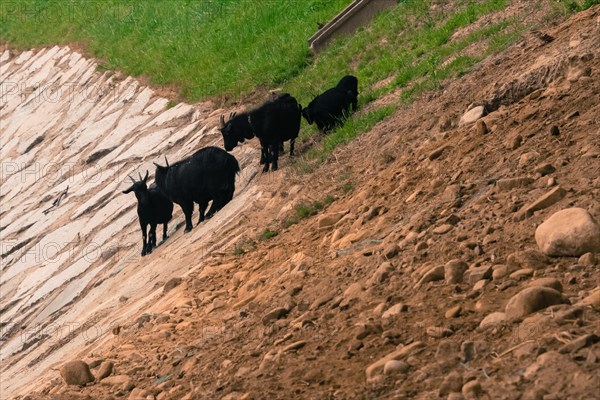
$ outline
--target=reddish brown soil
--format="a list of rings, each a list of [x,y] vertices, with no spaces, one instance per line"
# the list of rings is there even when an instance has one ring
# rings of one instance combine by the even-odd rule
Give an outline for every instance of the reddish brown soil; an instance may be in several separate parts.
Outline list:
[[[299,175],[289,168],[260,179],[264,199],[239,220],[246,238],[257,238],[267,225],[280,230],[276,237],[261,241],[242,240],[222,254],[214,253],[201,272],[184,278],[182,283],[165,294],[162,313],[144,316],[123,326],[108,344],[84,359],[114,361],[116,383],[99,382],[85,387],[67,387],[58,376],[43,389],[24,398],[96,399],[127,398],[190,399],[405,399],[464,398],[445,389],[444,378],[454,376],[467,399],[593,399],[600,393],[600,343],[592,343],[579,349],[560,349],[567,343],[589,334],[599,334],[599,306],[560,306],[543,310],[526,318],[483,329],[478,325],[490,312],[503,311],[508,300],[536,278],[553,277],[562,282],[563,294],[575,305],[599,286],[598,264],[580,264],[576,257],[541,258],[534,237],[535,228],[557,210],[577,206],[588,210],[597,220],[600,216],[600,6],[596,6],[545,32],[555,39],[548,43],[532,32],[503,54],[485,61],[468,75],[447,83],[441,91],[425,95],[337,152],[320,168],[308,175]],[[428,268],[444,264],[458,258],[473,268],[506,265],[513,276],[495,276],[477,291],[472,281],[448,285],[442,280],[416,285]],[[422,341],[422,345],[401,358],[407,370],[385,375],[379,372],[367,380],[365,369],[388,354]],[[279,228],[295,203],[323,199],[330,194],[336,200],[322,211],[287,228]],[[516,218],[520,209],[553,189],[557,184],[566,190],[566,197],[524,219]],[[484,134],[473,125],[458,127],[458,121],[471,103],[488,107],[484,120],[489,132]],[[496,181],[524,176],[533,178],[531,184],[503,191]],[[402,302],[405,311],[384,319],[380,312]],[[392,264],[386,277],[372,278],[384,261]],[[536,167],[548,163],[556,169],[547,176],[536,173]],[[453,227],[445,234],[432,232],[449,221]],[[195,255],[189,253],[172,262],[193,262]],[[453,306],[461,306],[457,317],[444,316]],[[339,222],[329,226],[326,217],[345,215]],[[538,256],[534,261],[524,261],[523,250]],[[553,124],[559,128],[559,136],[549,134]],[[264,318],[279,307],[278,318]],[[444,147],[437,158],[433,152]]]

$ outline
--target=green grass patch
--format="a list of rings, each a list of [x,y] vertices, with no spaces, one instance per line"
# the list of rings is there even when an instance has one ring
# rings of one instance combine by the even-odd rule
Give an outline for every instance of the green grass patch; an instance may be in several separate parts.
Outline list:
[[[261,239],[264,241],[265,241],[277,236],[279,232],[275,230],[271,230],[270,228],[266,228],[262,233],[261,235]]]
[[[322,160],[336,148],[341,145],[347,143],[357,137],[360,133],[368,131],[377,123],[393,113],[395,106],[385,106],[363,114],[356,115],[351,118],[347,119],[344,125],[324,137],[321,146],[315,147],[308,151],[307,158],[315,158]]]
[[[276,87],[299,73],[310,63],[311,57],[306,40],[318,29],[317,22],[325,23],[344,8],[352,0],[166,0],[160,1],[138,0],[69,1],[47,0],[20,0],[4,2],[0,8],[0,41],[22,49],[49,45],[79,43],[102,60],[107,68],[120,70],[129,75],[138,76],[144,73],[153,83],[178,86],[185,100],[196,101],[213,95],[236,96],[248,94],[258,86]]]
[[[353,183],[349,182],[347,182],[342,186],[342,190],[344,194],[349,193],[354,187]]]
[[[283,222],[283,226],[286,228],[298,223],[302,220],[315,215],[331,204],[335,201],[335,197],[328,195],[322,199],[313,201],[308,203],[301,203],[296,206],[293,211],[292,215]]]

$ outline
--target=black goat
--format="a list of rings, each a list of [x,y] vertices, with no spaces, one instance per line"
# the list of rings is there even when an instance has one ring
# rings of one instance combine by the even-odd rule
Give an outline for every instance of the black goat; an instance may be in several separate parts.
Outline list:
[[[302,114],[309,124],[315,123],[320,131],[325,133],[340,124],[345,114],[350,113],[350,106],[354,112],[357,108],[358,102],[358,81],[355,76],[347,75],[340,80],[336,87],[329,89],[313,99],[309,105],[302,110]]]
[[[167,224],[172,217],[173,203],[161,194],[154,183],[148,188],[146,183],[148,176],[148,170],[146,174],[143,179],[139,173],[139,182],[130,176],[128,177],[134,182],[131,187],[122,192],[126,194],[133,191],[138,201],[137,210],[140,226],[142,231],[143,241],[141,256],[151,253],[153,248],[156,247],[156,226],[163,223],[163,241],[167,240]],[[150,225],[149,239],[147,239],[147,226]]]
[[[185,216],[186,224],[185,233],[189,232],[193,227],[191,219],[195,201],[199,206],[199,223],[205,219],[205,211],[210,201],[212,201],[212,205],[206,216],[208,218],[225,206],[233,197],[235,189],[235,175],[241,170],[235,157],[220,148],[214,147],[207,147],[199,150],[191,156],[170,166],[165,156],[166,167],[156,164],[156,184],[163,194],[172,201],[180,205]]]
[[[291,95],[284,93],[266,102],[256,109],[238,114],[232,113],[226,124],[223,115],[220,120],[220,128],[224,141],[224,146],[227,151],[231,151],[240,143],[255,136],[259,139],[261,146],[261,162],[264,166],[263,171],[267,172],[271,163],[273,172],[278,169],[278,157],[284,141],[290,140],[290,157],[293,157],[295,140],[299,134],[302,107]]]

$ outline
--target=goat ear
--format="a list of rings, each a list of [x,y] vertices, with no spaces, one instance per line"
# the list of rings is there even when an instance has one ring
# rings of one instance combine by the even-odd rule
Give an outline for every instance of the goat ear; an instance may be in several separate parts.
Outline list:
[[[165,169],[165,167],[160,165],[155,162],[152,163],[159,169]]]
[[[149,175],[149,171],[147,170],[144,178],[142,179],[145,184],[147,180]]]
[[[126,194],[130,193],[133,189],[133,186],[123,191],[122,192],[122,193]]]

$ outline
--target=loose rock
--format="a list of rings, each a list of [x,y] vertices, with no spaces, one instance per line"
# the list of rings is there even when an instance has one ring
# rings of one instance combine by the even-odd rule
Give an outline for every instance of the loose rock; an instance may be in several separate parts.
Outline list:
[[[488,265],[483,266],[471,268],[466,272],[468,275],[468,281],[470,284],[474,284],[478,281],[485,279],[490,279],[492,276],[492,267]]]
[[[588,334],[580,337],[566,344],[559,349],[559,353],[571,353],[576,352],[581,349],[587,347],[600,341],[600,337],[594,334]]]
[[[454,284],[462,282],[464,273],[468,269],[468,265],[464,262],[460,260],[456,259],[450,261],[444,265],[444,272],[445,282],[448,284]]]
[[[481,119],[476,122],[476,131],[478,135],[484,135],[488,133],[489,131],[486,123],[482,120]]]
[[[580,256],[588,252],[600,252],[600,227],[593,217],[585,210],[581,208],[570,208],[559,211],[554,214],[538,227],[535,232],[535,239],[539,247],[544,254],[552,256]]]
[[[370,286],[382,283],[388,280],[390,274],[393,270],[392,264],[388,262],[383,262],[373,274],[369,281]]]
[[[84,385],[90,382],[94,382],[94,377],[91,373],[88,364],[81,360],[77,360],[68,362],[61,367],[60,372],[61,376],[67,385]]]
[[[509,277],[516,280],[521,280],[529,278],[533,275],[533,269],[527,268],[525,269],[521,269],[511,273]]]
[[[538,286],[549,287],[558,291],[558,292],[562,292],[563,291],[563,287],[561,283],[558,279],[549,277],[545,277],[547,278],[540,278],[533,281],[528,284],[529,287],[534,287]]]
[[[547,193],[536,200],[534,202],[524,206],[516,213],[513,219],[515,221],[521,221],[533,215],[534,212],[544,209],[556,203],[566,196],[567,193],[566,190],[559,186],[557,186],[551,190]]]
[[[382,318],[386,319],[404,312],[408,311],[408,307],[406,304],[400,303],[391,307],[382,314]]]
[[[101,380],[107,377],[112,373],[114,365],[113,362],[109,361],[105,361],[100,365],[96,378],[97,380]]]
[[[450,224],[444,224],[442,225],[437,227],[433,229],[433,233],[441,235],[442,234],[448,233],[449,231],[453,229],[454,226]]]
[[[443,280],[445,272],[444,271],[444,266],[437,266],[432,268],[426,272],[418,283],[418,287],[424,284],[425,283],[434,281]]]
[[[417,341],[401,348],[387,355],[381,359],[370,365],[365,371],[366,377],[368,381],[372,380],[377,373],[382,370],[387,362],[391,360],[400,360],[414,354],[424,347],[426,346],[423,342]]]
[[[507,259],[507,265],[511,271],[528,268],[535,270],[541,269],[546,267],[551,261],[543,254],[537,251],[533,250],[524,250],[526,251],[521,251],[510,254]]]
[[[511,298],[506,306],[505,312],[508,319],[516,319],[524,317],[532,313],[545,308],[551,305],[567,303],[566,301],[559,292],[554,289],[546,287],[531,287],[523,290]]]
[[[403,361],[397,360],[391,360],[385,363],[383,371],[385,375],[391,375],[401,373],[405,373],[410,369],[410,365]]]
[[[451,336],[454,332],[450,329],[441,327],[437,327],[433,326],[434,327],[428,327],[426,330],[427,334],[432,337],[437,338],[441,338]]]
[[[334,225],[343,217],[348,213],[345,212],[339,212],[337,213],[329,214],[321,216],[318,221],[318,227],[322,229],[324,229],[330,227]]]
[[[480,323],[479,326],[481,329],[485,329],[492,326],[505,322],[507,319],[506,314],[501,312],[493,312],[485,317]]]
[[[496,184],[500,191],[509,191],[515,188],[524,187],[528,186],[534,182],[534,179],[529,177],[516,177],[518,178],[513,178],[501,179],[496,182]]]
[[[586,297],[577,304],[579,305],[590,305],[596,307],[600,307],[600,288],[596,288],[590,295]]]
[[[476,380],[472,380],[464,384],[462,388],[462,393],[464,397],[468,400],[474,399],[478,399],[481,395],[483,391],[482,390],[481,384]]]
[[[272,310],[266,314],[265,315],[262,319],[262,321],[264,325],[268,325],[273,322],[279,319],[284,317],[288,314],[289,310],[283,307],[279,307]]]
[[[460,392],[462,388],[463,384],[463,378],[461,374],[455,371],[452,371],[445,377],[440,387],[439,392],[439,396],[444,396],[450,393],[455,392]]]
[[[482,106],[477,106],[472,108],[472,109],[468,111],[460,118],[459,125],[460,126],[468,125],[473,123],[484,116],[485,110],[486,109]]]
[[[539,165],[535,168],[535,172],[543,176],[550,174],[556,171],[556,169],[552,164],[546,163],[544,163]]]
[[[596,265],[598,261],[596,257],[593,253],[589,252],[584,254],[578,259],[578,264],[579,264],[590,267]]]
[[[452,307],[446,311],[445,316],[445,318],[449,319],[451,318],[455,318],[459,316],[462,310],[462,309],[461,305],[457,305],[453,307]]]
[[[128,400],[137,400],[146,399],[149,394],[149,392],[143,389],[139,388],[134,388],[131,392],[128,398]]]
[[[174,288],[181,284],[182,280],[180,277],[176,277],[171,279],[164,285],[163,290],[164,293],[168,292]]]

